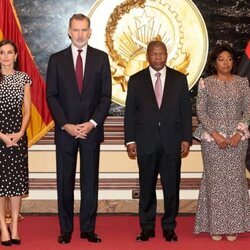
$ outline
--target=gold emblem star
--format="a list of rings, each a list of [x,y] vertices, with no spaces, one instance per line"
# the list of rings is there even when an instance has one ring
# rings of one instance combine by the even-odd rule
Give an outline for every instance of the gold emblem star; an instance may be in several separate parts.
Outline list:
[[[145,10],[144,10],[142,14],[142,16],[138,17],[134,17],[135,19],[136,25],[138,30],[143,28],[144,26],[146,29],[150,29],[151,30],[152,29],[152,25],[153,17],[151,16],[147,16],[147,14]]]

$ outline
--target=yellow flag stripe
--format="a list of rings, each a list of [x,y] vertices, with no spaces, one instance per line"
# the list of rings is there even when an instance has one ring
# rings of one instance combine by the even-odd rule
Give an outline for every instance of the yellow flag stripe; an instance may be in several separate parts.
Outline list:
[[[42,118],[40,114],[36,108],[35,105],[32,104],[31,109],[31,114],[32,120],[31,120],[27,129],[28,142],[28,146],[30,147],[46,134],[48,131],[54,127],[54,122],[52,121],[47,125],[44,123]]]
[[[18,26],[20,31],[22,32],[21,25],[18,17],[17,16],[16,10],[13,4],[13,0],[10,0],[10,4],[11,4],[14,16],[15,16],[16,22]]]

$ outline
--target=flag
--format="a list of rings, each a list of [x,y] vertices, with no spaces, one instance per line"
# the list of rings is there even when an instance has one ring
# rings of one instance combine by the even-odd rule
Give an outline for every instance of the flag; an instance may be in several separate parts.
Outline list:
[[[238,72],[239,75],[245,77],[247,77],[250,83],[250,40],[249,40],[246,48],[239,65]]]
[[[21,28],[13,3],[13,0],[0,0],[0,40],[4,39],[8,39],[13,41],[17,45],[18,51],[19,70],[27,73],[32,79],[31,92],[32,105],[31,110],[31,116],[29,125],[27,129],[28,141],[28,145],[31,146],[44,136],[54,125],[52,118],[47,105],[46,98],[46,90],[45,92],[46,85],[37,68],[34,61],[30,51],[28,48],[22,35]]]

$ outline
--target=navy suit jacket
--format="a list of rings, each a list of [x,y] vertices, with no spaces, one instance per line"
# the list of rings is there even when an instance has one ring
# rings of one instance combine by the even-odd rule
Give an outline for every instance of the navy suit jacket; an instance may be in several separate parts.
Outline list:
[[[98,124],[96,128],[91,131],[86,140],[86,143],[96,142],[100,143],[103,139],[103,123],[108,113],[111,101],[111,79],[110,66],[107,54],[88,45],[86,57],[85,69],[83,83],[83,89],[81,93],[79,93],[75,73],[71,46],[52,55],[49,60],[47,72],[47,84],[46,91],[47,101],[56,125],[55,130],[55,137],[56,143],[65,143],[69,140],[75,140],[71,136],[61,129],[62,126],[68,123],[75,124],[86,122],[92,119]]]
[[[128,83],[128,91],[126,101],[126,105],[124,122],[125,128],[125,143],[133,141],[137,143],[137,154],[149,154],[153,153],[157,145],[158,135],[161,137],[163,145],[164,151],[169,154],[181,154],[181,141],[186,141],[192,144],[192,121],[190,97],[189,94],[187,80],[185,75],[177,71],[167,67],[166,78],[164,88],[162,103],[160,109],[158,107],[150,74],[149,67],[131,76]]]

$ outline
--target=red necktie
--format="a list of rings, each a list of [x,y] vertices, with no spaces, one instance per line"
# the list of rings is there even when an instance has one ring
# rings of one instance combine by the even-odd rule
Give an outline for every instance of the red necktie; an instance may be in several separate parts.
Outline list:
[[[83,64],[82,60],[81,55],[82,50],[80,49],[79,48],[76,62],[76,77],[79,90],[80,94],[81,93],[83,85]]]
[[[162,73],[158,72],[154,75],[156,75],[157,79],[155,83],[155,94],[158,105],[159,109],[160,108],[162,100],[162,84],[160,76],[161,74]]]

